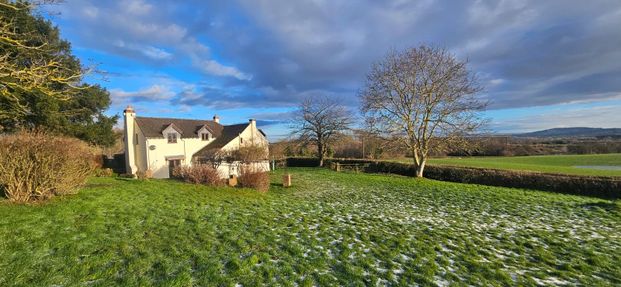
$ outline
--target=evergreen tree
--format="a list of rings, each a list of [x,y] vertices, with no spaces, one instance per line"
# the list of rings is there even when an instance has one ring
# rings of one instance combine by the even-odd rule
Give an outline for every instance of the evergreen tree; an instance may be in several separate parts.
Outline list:
[[[74,136],[93,144],[108,146],[114,144],[114,135],[112,128],[118,119],[117,116],[108,117],[103,113],[110,106],[110,94],[99,85],[90,85],[82,82],[85,70],[78,59],[72,54],[70,43],[60,38],[59,29],[41,15],[37,14],[33,5],[27,2],[14,2],[0,0],[0,132],[12,132],[22,129],[39,129]]]

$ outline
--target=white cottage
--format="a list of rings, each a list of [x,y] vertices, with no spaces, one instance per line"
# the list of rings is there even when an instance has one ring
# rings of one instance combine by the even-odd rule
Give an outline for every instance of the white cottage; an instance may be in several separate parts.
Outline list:
[[[167,118],[137,117],[133,107],[129,106],[124,110],[125,130],[125,150],[126,172],[130,174],[135,174],[139,171],[151,171],[154,178],[169,178],[174,167],[181,165],[191,165],[198,161],[203,154],[208,154],[214,150],[233,151],[245,145],[255,145],[264,146],[267,150],[268,144],[266,136],[256,125],[256,120],[250,119],[248,124],[221,125],[218,116],[214,116],[212,120],[202,120]],[[222,176],[237,175],[236,163],[223,163],[218,168]],[[265,161],[257,163],[262,169],[269,170],[269,163],[266,158]]]

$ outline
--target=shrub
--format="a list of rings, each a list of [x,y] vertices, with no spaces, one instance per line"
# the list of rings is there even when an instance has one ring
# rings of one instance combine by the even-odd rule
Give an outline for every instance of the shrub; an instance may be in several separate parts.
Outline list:
[[[209,165],[203,164],[197,164],[190,166],[180,166],[176,167],[173,171],[173,176],[182,180],[189,183],[198,184],[205,184],[215,186],[223,185],[224,183],[219,172],[216,169]]]
[[[318,167],[319,165],[319,159],[315,158],[301,157],[291,157],[286,159],[286,162],[287,166],[294,167]],[[324,165],[327,165],[327,162],[324,162]]]
[[[232,152],[232,156],[233,160],[242,162],[247,163],[260,161],[269,159],[269,154],[267,146],[261,145],[245,145],[236,150]]]
[[[9,200],[17,202],[25,202],[44,199],[57,195],[69,194],[85,183],[88,176],[92,174],[97,165],[95,150],[83,142],[77,139],[53,135],[40,132],[20,132],[15,134],[0,136],[0,185],[5,195]]]
[[[259,168],[249,165],[251,166],[244,166],[240,167],[240,174],[238,178],[238,182],[241,187],[252,188],[262,192],[268,191],[270,186],[270,180],[269,173]]]
[[[98,168],[94,170],[94,175],[98,177],[112,177],[114,174],[113,170],[110,168]]]
[[[149,169],[145,171],[137,171],[136,174],[136,178],[140,180],[146,180],[152,178],[152,171]]]

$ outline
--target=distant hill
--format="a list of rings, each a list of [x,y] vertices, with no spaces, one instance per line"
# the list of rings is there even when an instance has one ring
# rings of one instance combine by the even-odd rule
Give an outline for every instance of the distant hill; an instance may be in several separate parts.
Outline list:
[[[621,128],[599,128],[577,127],[571,127],[569,128],[555,128],[532,132],[527,133],[515,134],[512,136],[521,137],[534,137],[538,138],[555,137],[605,137],[612,136],[616,137],[621,136]]]

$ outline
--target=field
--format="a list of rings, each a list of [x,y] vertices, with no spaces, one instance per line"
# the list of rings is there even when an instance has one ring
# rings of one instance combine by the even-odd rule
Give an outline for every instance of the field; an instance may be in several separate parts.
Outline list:
[[[450,183],[386,175],[338,173],[325,169],[292,168],[294,187],[286,189],[277,186],[282,170],[273,174],[273,186],[269,193],[263,194],[251,190],[197,186],[169,180],[142,181],[116,178],[94,178],[79,194],[32,205],[17,205],[0,202],[0,286],[144,286],[148,285],[171,286],[254,286],[258,285],[311,286],[412,285],[445,286],[452,283],[489,286],[577,284],[607,286],[621,284],[621,203],[599,199],[542,192]]]
[[[442,158],[435,158],[430,160],[428,164],[439,165],[443,165],[464,166],[486,168],[529,171],[551,173],[556,173],[597,176],[621,176],[621,154],[596,154],[594,155],[559,155],[537,156],[496,157],[466,157],[460,158],[456,157]],[[602,166],[613,166],[616,170],[610,170],[596,169]],[[580,168],[576,166],[590,166],[594,168]],[[399,160],[403,162],[410,162],[411,160]]]

